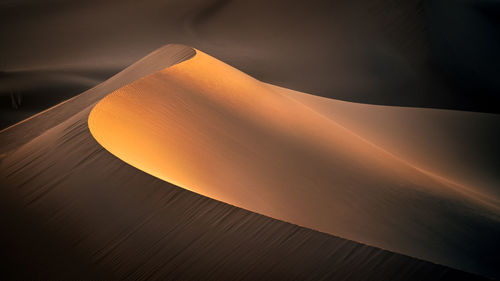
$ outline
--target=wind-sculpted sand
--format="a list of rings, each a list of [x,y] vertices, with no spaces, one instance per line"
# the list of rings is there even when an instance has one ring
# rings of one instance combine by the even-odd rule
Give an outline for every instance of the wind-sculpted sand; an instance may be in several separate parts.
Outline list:
[[[422,149],[408,145],[397,145],[397,153],[391,152],[388,143],[347,116],[336,121],[334,107],[330,116],[299,93],[265,84],[197,50],[193,58],[134,82],[114,92],[99,102],[89,115],[89,128],[96,140],[106,149],[119,158],[135,167],[161,179],[195,192],[254,212],[331,234],[460,269],[492,276],[497,276],[500,227],[499,220],[500,202],[491,183],[481,188],[448,176],[455,173],[441,174],[439,169],[452,161],[437,154],[418,165],[418,159],[410,157],[412,149]],[[492,115],[491,130],[498,128],[498,118]],[[477,179],[477,173],[471,170],[469,179]],[[407,116],[404,110],[392,118]],[[400,135],[396,140],[404,143],[404,137]],[[376,145],[370,137],[386,146]],[[354,131],[347,124],[357,124]],[[374,126],[380,126],[380,122],[374,121]]]
[[[154,52],[96,87],[0,132],[0,222],[4,231],[0,231],[1,254],[5,279],[88,280],[468,280],[484,280],[477,276],[448,267],[349,240],[353,239],[392,249],[406,246],[406,253],[488,276],[500,276],[496,268],[498,227],[494,200],[473,189],[452,185],[416,169],[345,128],[347,118],[334,118],[311,102],[301,101],[288,90],[262,83],[202,53],[182,45],[168,45]],[[298,224],[334,234],[321,233]]]

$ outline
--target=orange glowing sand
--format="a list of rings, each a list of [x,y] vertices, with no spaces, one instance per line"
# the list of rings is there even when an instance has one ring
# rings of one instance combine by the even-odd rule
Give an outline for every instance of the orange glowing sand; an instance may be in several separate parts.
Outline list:
[[[453,266],[457,264],[447,246],[455,239],[450,234],[460,237],[466,230],[462,221],[469,219],[499,222],[499,200],[485,192],[416,164],[413,158],[403,159],[400,155],[411,154],[411,147],[401,147],[402,154],[394,153],[373,143],[368,137],[376,135],[358,123],[326,114],[314,105],[324,100],[263,83],[197,50],[196,57],[138,80],[112,93],[98,103],[90,114],[88,123],[91,133],[103,147],[124,161],[156,177],[209,197],[275,218],[398,252]],[[357,124],[357,132],[346,128],[350,124]]]

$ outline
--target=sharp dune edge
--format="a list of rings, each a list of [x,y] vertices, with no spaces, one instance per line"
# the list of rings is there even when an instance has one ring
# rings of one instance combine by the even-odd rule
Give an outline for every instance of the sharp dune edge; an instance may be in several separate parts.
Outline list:
[[[176,187],[126,164],[102,148],[92,137],[119,158],[150,174],[213,198],[275,218],[491,277],[498,277],[498,201],[488,193],[488,185],[478,191],[466,185],[457,185],[429,175],[347,129],[346,123],[336,122],[297,93],[262,83],[202,53],[183,46],[169,45],[87,92],[2,132],[1,165],[2,197],[2,222],[11,232],[2,233],[4,243],[12,265],[21,265],[32,270],[20,272],[11,266],[9,270],[20,278],[31,276],[69,278],[74,276],[111,279],[278,280],[282,279],[389,280],[473,280],[479,277],[442,266],[379,249],[293,225],[231,206]],[[28,248],[29,256],[21,255]],[[473,182],[477,174],[468,177]],[[101,99],[90,115],[90,110]]]

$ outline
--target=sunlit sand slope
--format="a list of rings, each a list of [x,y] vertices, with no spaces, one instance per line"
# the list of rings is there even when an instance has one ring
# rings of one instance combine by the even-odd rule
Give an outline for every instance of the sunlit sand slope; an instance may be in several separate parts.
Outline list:
[[[116,91],[99,102],[89,115],[89,129],[102,146],[122,160],[154,176],[209,197],[256,212],[321,231],[465,270],[491,275],[497,275],[500,227],[498,199],[476,188],[443,176],[400,157],[364,138],[362,131],[352,131],[321,112],[280,90],[263,83],[201,52],[197,52],[196,57],[141,79]]]
[[[115,157],[98,144],[90,133],[87,122],[93,104],[109,93],[146,75],[187,59],[194,55],[194,51],[187,46],[168,45],[152,53],[102,84],[64,103],[0,132],[0,223],[2,227],[0,238],[3,279],[14,280],[272,280],[484,280],[479,277],[446,267],[340,238],[260,215],[193,193],[147,174]]]

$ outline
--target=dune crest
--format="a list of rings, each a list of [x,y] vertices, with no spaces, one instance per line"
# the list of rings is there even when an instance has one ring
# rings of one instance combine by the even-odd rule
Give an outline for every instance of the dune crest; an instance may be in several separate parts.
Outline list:
[[[123,87],[101,100],[90,113],[88,123],[92,135],[106,150],[135,167],[161,179],[212,198],[278,219],[423,259],[470,271],[489,271],[493,262],[487,258],[496,249],[494,237],[500,233],[498,200],[472,188],[451,181],[414,166],[368,141],[362,137],[277,88],[273,88],[202,52],[198,52],[190,59],[150,75]],[[471,266],[467,260],[471,258],[479,262]]]

